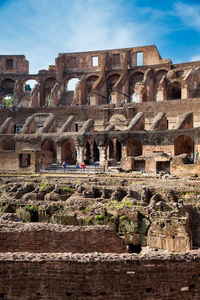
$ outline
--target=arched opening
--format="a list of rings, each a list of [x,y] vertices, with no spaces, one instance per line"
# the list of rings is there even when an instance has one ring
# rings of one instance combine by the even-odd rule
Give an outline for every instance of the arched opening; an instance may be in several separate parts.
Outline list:
[[[76,162],[76,150],[74,142],[72,139],[69,139],[65,140],[62,144],[62,161],[64,161],[68,164],[75,164]]]
[[[11,79],[6,79],[2,81],[1,85],[1,89],[0,93],[1,97],[1,102],[0,104],[5,106],[6,108],[12,106],[13,104],[13,97],[14,91],[15,81]]]
[[[6,79],[2,81],[1,88],[1,92],[3,95],[8,94],[13,94],[14,90],[15,81],[11,79]]]
[[[28,79],[30,80],[25,81],[23,85],[23,90],[26,92],[31,92],[38,83],[37,81],[33,79]]]
[[[111,104],[112,102],[112,97],[113,87],[116,83],[120,77],[120,75],[118,74],[114,74],[110,76],[107,80],[107,104]]]
[[[85,144],[83,151],[83,158],[86,165],[89,165],[91,163],[92,159],[91,146],[88,140]]]
[[[90,100],[92,89],[94,82],[100,77],[96,76],[89,76],[91,77],[87,78],[86,82],[85,93],[85,100],[86,104],[90,105]]]
[[[153,97],[154,101],[158,101],[158,89],[160,82],[163,77],[167,72],[167,70],[160,70],[156,72],[155,72],[153,80]]]
[[[57,157],[57,153],[56,146],[55,142],[50,139],[47,139],[42,143],[41,148],[43,151],[48,151],[52,153],[52,155],[53,163],[56,163]]]
[[[129,139],[126,145],[127,156],[138,156],[142,155],[142,144],[139,138],[135,137]]]
[[[116,141],[116,159],[118,163],[121,159],[122,155],[122,147],[121,143],[117,140]]]
[[[181,84],[178,82],[174,82],[171,84],[170,85],[167,91],[167,98],[168,100],[172,100],[181,99]]]
[[[114,145],[112,140],[109,140],[106,144],[106,159],[110,159],[114,158]]]
[[[15,140],[12,138],[3,138],[1,142],[1,150],[6,151],[11,150],[15,150]]]
[[[73,103],[74,99],[75,96],[76,100],[74,103],[78,105],[79,101],[79,94],[76,88],[78,87],[80,80],[77,78],[71,78],[70,80],[68,79],[65,83],[65,90],[63,94],[62,101],[60,104],[63,106],[69,106]]]
[[[9,94],[7,95],[6,95],[2,97],[2,106],[3,104],[5,108],[9,108],[9,107],[13,106],[13,102],[14,98],[13,99],[13,94]]]
[[[42,106],[47,106],[47,103],[49,106],[50,106],[50,102],[49,103],[49,104],[48,103],[47,100],[48,98],[49,100],[50,101],[50,98],[51,92],[56,83],[56,79],[52,77],[53,78],[47,78],[44,83],[43,86],[43,101]]]
[[[199,98],[200,96],[200,83],[198,83],[195,88],[192,96],[194,98]]]
[[[51,97],[49,93],[47,96],[46,94],[45,101],[45,107],[50,107],[51,105]]]
[[[69,91],[74,91],[76,87],[76,86],[79,82],[79,79],[77,78],[73,78],[69,80],[66,84],[66,90]]]
[[[142,72],[138,72],[134,74],[130,77],[129,82],[129,95],[132,102],[136,102],[135,93],[135,86],[137,82],[142,82],[143,80],[144,74]]]
[[[192,154],[194,151],[194,142],[189,136],[185,135],[181,135],[175,140],[174,149],[174,153],[175,155],[179,155],[184,153],[188,154]]]
[[[93,156],[94,162],[98,162],[100,157],[99,150],[95,141],[94,140],[93,149]]]

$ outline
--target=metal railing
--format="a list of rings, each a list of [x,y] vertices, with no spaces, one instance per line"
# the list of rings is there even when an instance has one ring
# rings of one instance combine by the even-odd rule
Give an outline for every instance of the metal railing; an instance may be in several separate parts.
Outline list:
[[[44,169],[40,169],[40,173],[64,173],[62,174],[69,173],[80,173],[84,174],[91,173],[104,173],[104,167],[102,166],[86,166],[86,168],[78,168],[75,166],[68,166],[65,168],[64,168],[61,166],[49,166]]]

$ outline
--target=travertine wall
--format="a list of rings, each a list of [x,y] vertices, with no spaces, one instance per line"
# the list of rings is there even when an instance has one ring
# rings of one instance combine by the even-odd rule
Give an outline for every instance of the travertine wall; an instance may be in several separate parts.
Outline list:
[[[1,299],[44,299],[48,300],[61,299],[122,299],[139,300],[146,299],[150,300],[161,299],[171,300],[175,299],[190,300],[200,300],[200,258],[193,258],[189,255],[184,259],[177,256],[155,258],[153,259],[147,257],[139,260],[136,255],[125,254],[121,255],[89,254],[84,255],[78,254],[43,254],[39,255],[31,254],[16,254],[9,255],[0,254],[0,293]]]

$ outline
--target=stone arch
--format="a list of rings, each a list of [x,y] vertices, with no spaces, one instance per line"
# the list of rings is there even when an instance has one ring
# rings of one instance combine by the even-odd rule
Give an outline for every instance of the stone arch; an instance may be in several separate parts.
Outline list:
[[[62,146],[62,161],[64,161],[68,164],[75,164],[76,162],[76,151],[75,144],[73,140],[73,139],[70,138],[63,141]]]
[[[184,71],[184,70],[180,68],[178,69],[174,72],[175,74],[174,73],[175,77],[175,78],[179,78],[183,77],[185,72]]]
[[[51,91],[55,85],[57,81],[56,80],[54,77],[50,77],[46,79],[45,80],[43,84],[43,101],[44,101],[43,105],[47,106],[47,100],[50,96],[51,95]]]
[[[167,74],[168,70],[164,69],[157,69],[154,74],[153,81],[153,97],[154,101],[157,101],[158,96],[157,95],[159,84],[163,76]]]
[[[129,78],[129,96],[131,100],[131,102],[135,102],[132,100],[134,100],[135,90],[135,86],[137,82],[142,82],[144,77],[144,73],[140,71],[136,71],[138,72],[131,73],[130,77]]]
[[[194,152],[194,142],[191,137],[190,137],[186,135],[181,135],[175,140],[174,147],[174,154],[177,155],[184,154],[182,153],[190,154]]]
[[[7,96],[8,95],[12,96],[13,98],[14,93],[15,81],[13,79],[7,78],[3,80],[2,79],[0,91],[1,101],[1,105],[5,104],[3,102],[3,97]]]
[[[15,81],[13,79],[7,78],[3,80],[2,79],[1,86],[1,91],[6,91],[6,93],[8,93],[13,92],[15,84]]]
[[[196,88],[195,86],[194,90],[192,94],[192,98],[196,98],[200,97],[200,83],[199,81],[197,85],[196,83]]]
[[[96,141],[94,141],[93,146],[93,156],[94,162],[96,162],[100,160],[100,155],[99,150],[97,146]]]
[[[68,76],[64,79],[65,92],[66,91],[74,91],[75,89],[76,83],[77,85],[80,80],[81,80],[80,76],[79,76],[75,74],[72,75]],[[72,83],[71,87],[70,84],[70,83]]]
[[[37,84],[39,84],[38,80],[36,78],[32,77],[28,78],[27,78],[22,81],[22,85],[23,91],[27,92],[31,92]]]
[[[105,154],[106,154],[105,156],[107,160],[110,159],[114,158],[114,144],[112,140],[108,140],[105,147]]]
[[[81,102],[85,100],[84,96],[83,98],[82,95],[83,91],[84,90],[80,89],[80,85],[81,79],[82,77],[75,74],[67,76],[64,80],[64,90],[62,94],[62,105],[64,106],[68,106],[74,104],[76,105],[81,104],[86,104]]]
[[[42,150],[44,151],[48,151],[52,153],[52,158],[54,163],[56,163],[57,157],[57,151],[56,144],[53,140],[49,139],[47,139],[43,141],[41,147]]]
[[[10,138],[6,137],[2,139],[1,144],[1,150],[6,151],[11,150],[15,150],[15,142],[14,138]]]
[[[108,161],[108,159],[113,159],[117,161],[117,162],[121,160],[122,154],[122,148],[121,141],[120,143],[117,139],[113,138],[115,139],[111,139],[107,141],[105,148],[105,157]]]
[[[167,91],[167,99],[170,100],[174,100],[181,99],[181,86],[180,82],[176,81],[172,83],[171,83],[168,88]]]
[[[129,138],[127,142],[126,147],[127,156],[138,156],[142,155],[142,144],[139,138],[135,137],[131,138]]]
[[[95,75],[91,75],[89,76],[84,80],[86,81],[85,86],[85,102],[88,104],[90,104],[90,99],[92,90],[94,83],[98,80],[99,76]]]
[[[114,74],[110,74],[107,78],[107,103],[112,103],[112,94],[114,85],[116,84],[120,77],[120,74],[116,73],[112,73]]]
[[[89,165],[92,161],[93,160],[92,155],[92,151],[91,142],[90,140],[86,140],[83,147],[83,159],[86,165]]]
[[[122,157],[122,146],[121,141],[120,143],[117,139],[116,141],[116,159],[118,163],[121,159]]]

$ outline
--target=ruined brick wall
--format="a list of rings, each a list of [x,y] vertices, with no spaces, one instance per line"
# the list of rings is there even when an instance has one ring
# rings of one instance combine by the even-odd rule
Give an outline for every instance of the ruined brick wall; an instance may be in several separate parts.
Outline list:
[[[0,151],[0,157],[1,155],[0,164],[0,173],[13,173],[13,171],[16,173],[31,173],[35,172],[35,157],[34,153],[30,154],[30,166],[25,168],[20,168],[19,161],[19,153],[14,151]]]
[[[29,64],[24,55],[0,55],[0,72],[16,74],[18,73],[21,74],[28,74],[29,72]]]
[[[15,254],[9,255],[0,254],[0,294],[2,299],[44,299],[48,300],[57,299],[128,299],[146,299],[150,300],[161,299],[171,300],[176,299],[195,300],[199,300],[200,290],[200,259],[197,258],[193,260],[187,259],[187,261],[176,257],[151,259],[149,258],[137,260],[136,255],[118,255],[90,254],[84,255],[78,254],[42,255],[28,254]]]
[[[71,252],[75,253],[77,252],[82,253],[93,252],[120,253],[127,252],[124,242],[118,237],[114,231],[102,226],[92,228],[88,227],[61,226],[49,224],[50,225],[40,224],[25,224],[22,230],[20,226],[16,228],[5,228],[1,230],[0,239],[0,252]]]

